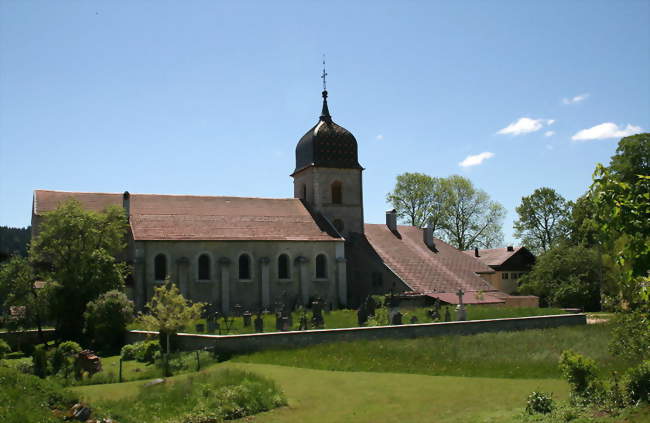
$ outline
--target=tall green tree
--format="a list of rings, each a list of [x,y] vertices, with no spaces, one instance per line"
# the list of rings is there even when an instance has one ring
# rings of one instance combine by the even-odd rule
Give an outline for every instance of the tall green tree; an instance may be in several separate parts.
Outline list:
[[[54,281],[50,305],[55,324],[57,335],[60,339],[81,339],[84,323],[84,313],[88,302],[94,300],[101,294],[113,289],[123,289],[127,266],[115,259],[125,249],[126,219],[123,208],[111,207],[100,213],[84,210],[77,200],[70,200],[63,203],[53,211],[46,213],[38,231],[38,236],[31,243],[30,258],[45,278]]]
[[[519,217],[514,223],[515,237],[522,240],[523,244],[530,250],[538,254],[551,249],[568,236],[568,221],[570,214],[570,208],[565,199],[552,188],[543,187],[535,190],[531,195],[522,197],[521,204],[515,209]]]
[[[491,200],[485,191],[475,188],[470,179],[457,175],[453,175],[446,179],[451,195],[448,217],[443,225],[444,238],[461,251],[474,247],[491,248],[503,243],[502,222],[506,212],[503,206],[496,202]]]
[[[600,262],[597,251],[583,246],[558,245],[538,257],[532,270],[519,280],[520,287],[518,292],[539,296],[541,305],[545,306],[576,307],[589,311],[595,311],[600,309]]]
[[[429,226],[437,233],[447,220],[450,207],[451,193],[447,181],[443,178],[439,178],[420,173],[406,173],[398,175],[394,190],[387,194],[387,201],[391,203],[399,218],[406,221],[411,225],[420,227]]]

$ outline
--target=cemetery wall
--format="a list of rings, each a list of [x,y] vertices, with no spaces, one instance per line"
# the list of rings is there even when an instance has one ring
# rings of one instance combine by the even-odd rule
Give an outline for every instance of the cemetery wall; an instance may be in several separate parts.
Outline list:
[[[586,324],[586,314],[564,314],[558,315],[467,321],[415,324],[409,324],[394,326],[368,327],[280,332],[274,332],[240,335],[222,335],[178,334],[178,345],[185,350],[193,350],[205,348],[216,348],[219,352],[236,353],[243,353],[263,350],[299,347],[328,342],[386,339],[404,339],[448,335],[467,335],[488,332],[511,331],[533,329],[539,329]],[[128,331],[126,339],[129,344],[157,335],[157,332],[143,331]]]

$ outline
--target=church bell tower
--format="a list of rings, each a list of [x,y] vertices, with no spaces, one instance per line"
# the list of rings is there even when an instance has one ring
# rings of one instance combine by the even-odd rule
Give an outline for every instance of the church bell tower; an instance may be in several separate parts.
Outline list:
[[[357,141],[351,132],[333,122],[329,112],[327,100],[328,96],[325,83],[326,70],[323,70],[323,99],[322,112],[317,124],[304,134],[296,146],[296,165],[292,176],[294,180],[294,197],[302,199],[312,210],[321,214],[345,237],[353,233],[363,234],[363,222],[362,167],[358,162]]]

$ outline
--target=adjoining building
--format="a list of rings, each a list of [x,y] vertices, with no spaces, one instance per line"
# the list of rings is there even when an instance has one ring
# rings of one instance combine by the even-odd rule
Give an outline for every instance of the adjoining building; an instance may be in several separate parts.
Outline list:
[[[227,314],[237,305],[249,310],[270,309],[274,303],[307,304],[316,296],[336,307],[356,306],[368,295],[392,292],[454,304],[458,302],[457,291],[465,291],[464,303],[508,304],[510,296],[498,290],[489,282],[495,271],[487,265],[433,237],[431,230],[397,225],[395,212],[387,212],[387,225],[364,224],[362,180],[363,167],[358,162],[357,141],[349,131],[333,122],[327,103],[328,92],[324,90],[320,120],[299,140],[295,151],[296,163],[293,173],[294,197],[282,199],[121,193],[90,193],[35,190],[32,211],[32,229],[35,234],[44,214],[71,197],[90,210],[101,211],[111,204],[123,207],[129,220],[128,247],[124,257],[134,270],[128,281],[129,292],[139,309],[151,298],[155,286],[170,278],[188,299],[210,303]]]
[[[504,248],[488,249],[477,249],[465,251],[465,254],[472,256],[495,271],[487,278],[492,284],[496,288],[508,294],[515,292],[518,287],[518,279],[530,271],[535,263],[536,257],[526,248],[509,246]]]

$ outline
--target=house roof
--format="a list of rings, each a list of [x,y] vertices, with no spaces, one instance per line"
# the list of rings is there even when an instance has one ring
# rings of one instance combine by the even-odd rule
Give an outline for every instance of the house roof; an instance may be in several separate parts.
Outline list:
[[[380,224],[365,224],[365,235],[371,246],[390,269],[415,292],[431,296],[446,293],[452,294],[449,298],[445,297],[444,301],[454,303],[459,300],[454,296],[460,287],[467,293],[481,291],[486,292],[497,291],[492,285],[476,274],[485,273],[494,273],[493,269],[456,249],[443,241],[434,238],[437,252],[432,251],[423,241],[423,230],[413,226],[397,226],[398,236],[390,231],[386,225]],[[485,296],[486,301],[478,302],[494,302],[492,297]]]
[[[285,241],[343,241],[321,217],[313,215],[299,199],[278,199],[177,195],[130,194],[130,225],[135,240],[240,240]],[[99,212],[109,205],[122,205],[123,194],[65,192],[37,190],[34,195],[34,215],[41,215],[45,212],[53,210],[62,202],[70,198],[76,198],[85,208]]]
[[[523,247],[516,247],[510,252],[506,246],[502,248],[490,249],[483,249],[479,250],[479,257],[475,257],[475,250],[469,250],[463,252],[477,259],[482,263],[489,266],[500,266],[513,256],[519,252]]]

